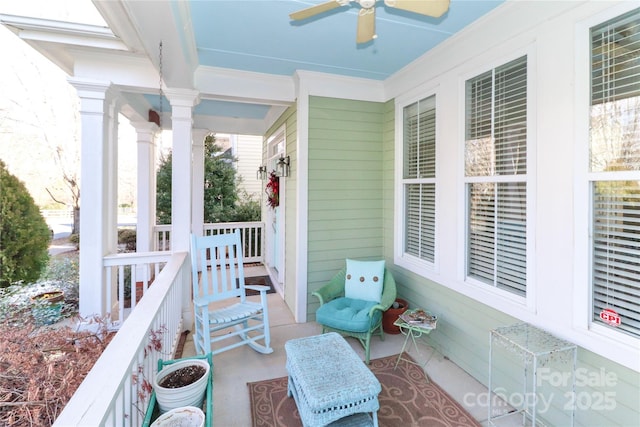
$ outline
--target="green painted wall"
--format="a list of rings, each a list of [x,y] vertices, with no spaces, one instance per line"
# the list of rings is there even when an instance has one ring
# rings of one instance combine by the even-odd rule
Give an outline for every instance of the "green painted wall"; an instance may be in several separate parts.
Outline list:
[[[461,294],[392,264],[395,226],[394,187],[395,141],[394,102],[378,103],[311,97],[309,112],[309,186],[308,319],[313,322],[318,301],[309,294],[322,285],[338,270],[343,267],[345,258],[378,259],[385,258],[398,284],[398,293],[413,305],[431,308],[440,318],[438,328],[430,336],[440,352],[486,386],[489,375],[489,339],[492,328],[519,322],[513,318]],[[578,349],[575,425],[587,427],[622,426],[640,426],[640,374],[586,350]],[[552,425],[567,425],[566,412],[559,411],[572,401],[565,388],[549,386],[549,380],[542,387],[546,398],[552,397],[550,408],[545,415]],[[516,387],[513,397],[517,397],[522,374],[522,365],[517,358],[505,356],[494,374],[494,384]],[[486,406],[486,396],[469,395],[466,403]],[[290,231],[294,219],[293,204],[288,204],[287,219]],[[287,257],[295,255],[294,240],[287,238]],[[288,127],[288,144],[296,139]],[[294,280],[288,270],[294,266],[288,262],[287,280]],[[290,191],[292,186],[287,188],[287,197],[296,197]],[[290,115],[286,120],[296,121]],[[294,152],[287,146],[288,154]]]
[[[309,97],[309,180],[308,201],[309,205],[308,220],[308,318],[313,321],[318,304],[317,298],[309,295],[321,286],[343,267],[346,258],[363,259],[381,259],[383,255],[383,232],[382,219],[383,203],[382,142],[384,109],[381,103],[345,100],[319,97]]]

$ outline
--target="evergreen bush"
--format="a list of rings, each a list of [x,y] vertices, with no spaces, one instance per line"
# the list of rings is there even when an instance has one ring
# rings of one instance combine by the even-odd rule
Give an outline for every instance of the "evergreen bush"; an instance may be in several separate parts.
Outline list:
[[[118,229],[118,244],[124,244],[127,251],[135,252],[137,245],[137,233],[135,229],[123,229]]]
[[[30,283],[38,279],[48,262],[48,249],[50,242],[50,232],[46,222],[24,184],[16,177],[9,173],[4,162],[0,160],[0,287],[4,288],[18,282]]]

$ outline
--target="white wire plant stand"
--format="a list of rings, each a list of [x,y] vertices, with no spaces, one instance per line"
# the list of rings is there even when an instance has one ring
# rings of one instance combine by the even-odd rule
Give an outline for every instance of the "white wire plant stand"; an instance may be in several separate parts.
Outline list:
[[[506,356],[519,361],[522,365],[522,393],[513,390],[509,396],[504,388],[503,397],[515,397],[501,403],[512,405],[513,409],[505,413],[499,413],[494,406],[496,402],[493,395],[489,398],[488,413],[488,426],[496,426],[495,421],[520,414],[522,418],[522,426],[527,425],[535,427],[546,425],[539,413],[537,405],[540,401],[550,403],[556,395],[543,386],[551,378],[559,378],[563,380],[557,385],[568,389],[561,395],[566,396],[575,395],[575,376],[577,360],[577,345],[558,338],[544,331],[526,323],[521,323],[513,325],[495,328],[490,332],[489,376],[488,389],[490,394],[496,393],[494,378],[496,371],[496,361],[499,352],[508,352]],[[560,407],[569,419],[564,425],[574,426],[574,408],[561,404]]]

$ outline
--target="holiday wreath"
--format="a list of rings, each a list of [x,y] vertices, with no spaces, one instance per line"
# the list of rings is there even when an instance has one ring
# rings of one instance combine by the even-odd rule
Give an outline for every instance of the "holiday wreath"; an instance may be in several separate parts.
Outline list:
[[[265,190],[267,194],[267,204],[272,208],[279,206],[279,178],[273,170],[269,175],[269,178]]]

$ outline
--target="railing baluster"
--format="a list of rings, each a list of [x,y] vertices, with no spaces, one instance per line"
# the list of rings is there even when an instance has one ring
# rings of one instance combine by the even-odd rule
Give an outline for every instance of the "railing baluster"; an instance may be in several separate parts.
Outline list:
[[[257,262],[264,263],[264,228],[265,226],[263,222],[239,222],[235,223],[215,223],[205,224],[203,228],[203,235],[207,236],[232,233],[235,229],[240,228],[245,254],[245,262],[250,263]],[[154,231],[155,239],[154,248],[159,251],[170,251],[170,234],[171,225],[164,224],[154,226]]]
[[[118,290],[118,297],[119,301],[118,306],[118,322],[120,326],[124,321],[125,297],[124,274],[124,266],[120,265],[117,269],[118,273],[117,272]]]

